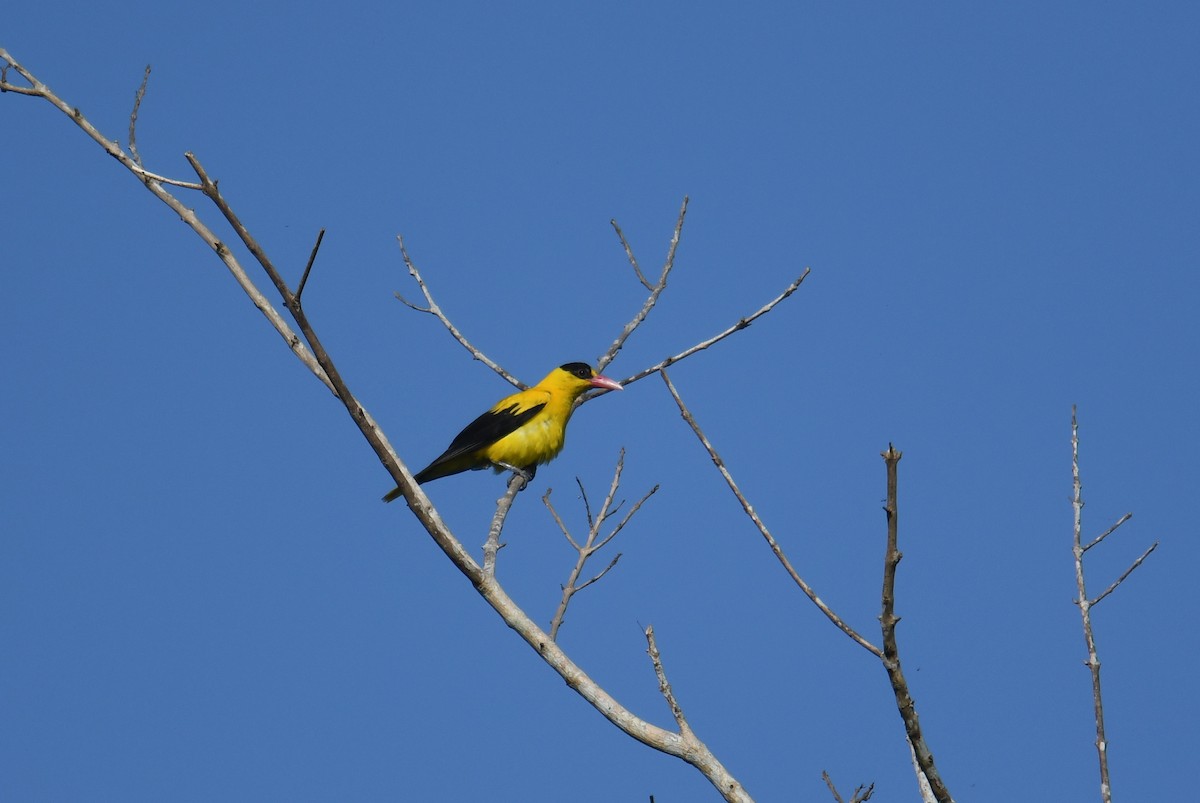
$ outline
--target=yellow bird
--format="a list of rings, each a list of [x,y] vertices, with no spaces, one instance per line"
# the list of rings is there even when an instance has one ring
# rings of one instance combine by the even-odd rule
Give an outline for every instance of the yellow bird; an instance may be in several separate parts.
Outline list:
[[[547,463],[560,453],[565,443],[565,430],[579,396],[591,388],[624,390],[618,382],[596,373],[587,363],[571,362],[554,369],[535,386],[505,397],[463,429],[453,440],[448,448],[427,467],[415,475],[416,482],[421,483],[466,471],[490,468],[515,471],[532,480],[539,464]],[[382,498],[387,503],[402,495],[397,487]]]

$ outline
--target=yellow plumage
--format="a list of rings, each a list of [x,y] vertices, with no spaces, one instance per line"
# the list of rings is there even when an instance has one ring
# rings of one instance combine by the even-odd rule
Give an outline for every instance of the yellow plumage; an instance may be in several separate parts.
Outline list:
[[[461,431],[443,454],[415,476],[418,484],[469,470],[488,468],[516,470],[531,478],[539,465],[550,461],[560,453],[565,443],[565,431],[578,397],[591,388],[622,390],[620,383],[596,373],[586,363],[567,363],[553,370],[537,385],[504,398]],[[401,495],[397,487],[383,498],[390,502]]]

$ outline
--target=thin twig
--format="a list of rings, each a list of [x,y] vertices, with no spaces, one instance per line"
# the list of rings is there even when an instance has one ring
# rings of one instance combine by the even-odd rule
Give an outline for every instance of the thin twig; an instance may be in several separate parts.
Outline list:
[[[650,292],[641,308],[627,324],[606,351],[597,360],[597,371],[601,371],[612,362],[626,341],[641,324],[656,304],[659,297],[666,287],[668,278],[673,267],[689,200],[686,195],[682,203],[661,275],[656,283],[648,288]],[[638,274],[643,284],[647,286],[647,281],[638,270]],[[632,256],[632,252],[626,243],[627,252]]]
[[[543,504],[547,507],[555,521],[571,546],[578,552],[582,549],[572,536],[568,528],[554,507],[550,500],[553,489],[548,487],[542,498]],[[589,515],[589,529],[590,527],[590,513]]]
[[[289,311],[314,351],[310,351],[280,318],[271,316],[276,311],[232,257],[228,248],[186,207],[162,188],[160,181],[144,171],[112,141],[104,138],[80,112],[62,101],[0,48],[0,58],[30,81],[30,88],[7,86],[7,70],[0,70],[0,90],[42,97],[65,114],[90,137],[142,181],[148,189],[173,210],[218,254],[242,287],[285,339],[294,353],[340,400],[407,500],[412,511],[435,542],[496,612],[568,685],[602,715],[628,735],[654,749],[679,758],[699,770],[728,803],[747,803],[751,798],[740,783],[702,742],[684,737],[640,719],[592,679],[558,647],[506,593],[493,576],[488,576],[449,530],[366,410],[358,403],[320,343],[301,308],[260,248],[251,249],[281,292]],[[208,179],[198,161],[191,157],[207,196],[215,202],[232,224],[236,217],[217,191],[216,183]],[[253,240],[243,228],[238,232],[244,242]]]
[[[434,300],[423,277],[408,254],[402,236],[396,236],[407,270],[417,283],[425,299],[428,306],[423,307],[409,301],[397,291],[394,295],[400,301],[413,310],[433,315],[438,319],[454,338],[458,342],[470,353],[474,359],[480,361],[507,381],[519,389],[525,390],[528,386],[508,372],[469,341],[442,310]]]
[[[622,386],[626,386],[662,370],[700,351],[710,347],[738,331],[745,329],[756,319],[769,312],[778,304],[796,291],[811,271],[807,267],[800,276],[796,279],[780,294],[757,310],[716,335],[694,345],[621,381]]]
[[[142,166],[142,160],[136,145],[136,126],[140,107],[145,95],[151,71],[151,65],[146,65],[142,81],[135,95],[135,102],[130,116],[128,134],[129,132],[129,151],[134,162],[138,165]]]
[[[613,530],[604,539],[599,539],[600,528],[616,511],[622,503],[614,503],[622,471],[625,452],[621,449],[618,458],[610,488],[597,515],[593,518],[587,503],[587,497],[581,482],[577,479],[587,509],[588,533],[582,544],[572,537],[567,527],[549,499],[552,491],[548,490],[541,498],[570,544],[577,552],[576,561],[565,584],[561,586],[560,601],[550,625],[550,637],[555,640],[564,620],[567,609],[574,595],[603,578],[619,561],[621,554],[617,554],[604,569],[587,581],[578,583],[588,560],[607,545],[624,527],[645,502],[660,488],[657,484],[635,504],[631,508]]]
[[[694,740],[695,736],[688,723],[682,709],[674,695],[672,688],[667,678],[656,642],[653,625],[645,628],[645,635],[648,645],[648,651],[659,685],[660,692],[666,701],[678,726],[680,735],[687,740]]]
[[[859,785],[855,790],[852,796],[850,803],[864,803],[872,797],[874,786],[874,782],[868,786]],[[830,776],[826,771],[822,771],[822,777],[834,798],[837,803],[844,803],[844,800],[837,790]]]
[[[620,240],[628,258],[638,279],[646,290],[653,291],[654,287],[645,276],[642,272],[629,244],[615,218],[610,221]]]
[[[1156,541],[1139,556],[1107,589],[1098,596],[1090,601],[1090,606],[1093,607],[1110,594],[1135,570],[1139,567],[1142,563],[1158,546],[1160,542]]]
[[[680,411],[681,415],[695,434],[747,515],[763,537],[777,559],[794,582],[830,621],[854,641],[877,657],[883,658],[883,651],[869,641],[843,620],[820,598],[815,591],[799,574],[787,558],[781,547],[740,489],[721,457],[699,426],[696,420],[671,381],[666,371],[661,370],[661,377]]]
[[[490,576],[495,576],[497,555],[503,545],[499,540],[506,518],[517,495],[527,484],[527,480],[519,473],[513,472],[508,482],[505,494],[497,500],[497,506],[483,550],[484,557],[483,564],[484,573]]]
[[[893,689],[897,707],[903,721],[907,738],[916,760],[918,778],[924,776],[937,803],[952,803],[952,799],[936,767],[933,756],[924,739],[915,705],[902,669],[896,633],[896,625],[900,620],[895,614],[895,583],[896,569],[902,557],[898,544],[897,466],[903,454],[889,443],[888,449],[881,453],[887,467],[887,494],[885,508],[887,519],[887,543],[883,575],[881,624],[883,641],[883,662]]]
[[[0,47],[0,57],[30,83],[29,91],[20,91],[20,94],[41,97],[64,114],[107,153],[138,178],[149,191],[170,208],[211,248],[216,252],[237,283],[285,341],[290,349],[319,380],[332,390],[333,386],[325,376],[317,361],[276,308],[257,287],[233,254],[193,210],[163,188],[164,183],[201,191],[201,185],[170,180],[144,170],[114,141],[103,136],[78,109],[69,105],[12,58],[8,52]],[[22,88],[4,84],[1,88],[16,92]]]
[[[295,292],[295,297],[299,303],[313,266],[318,251],[325,235],[326,229],[321,227],[313,247],[299,283]]]
[[[1106,531],[1082,547],[1085,553],[1102,542],[1110,535],[1116,531],[1120,526],[1132,518],[1132,511],[1124,515]]]
[[[834,798],[837,803],[844,803],[844,800],[838,792],[827,771],[822,771],[822,777]]]

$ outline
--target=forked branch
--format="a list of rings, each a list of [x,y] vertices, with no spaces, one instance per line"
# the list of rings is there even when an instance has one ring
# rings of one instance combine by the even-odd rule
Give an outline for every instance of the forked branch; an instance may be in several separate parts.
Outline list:
[[[668,278],[673,267],[676,253],[680,240],[689,200],[686,195],[682,203],[662,271],[657,282],[651,285],[641,271],[630,247],[615,220],[612,223],[625,249],[627,255],[640,282],[649,292],[642,306],[614,340],[604,354],[597,359],[597,370],[601,371],[614,360],[617,354],[631,335],[639,327],[656,304],[659,297],[666,287]]]
[[[469,341],[435,301],[424,278],[409,255],[401,236],[397,236],[403,260],[409,273],[416,282],[425,299],[426,306],[421,306],[410,301],[397,291],[394,296],[409,308],[419,312],[430,314],[437,318],[457,342],[470,352],[473,358],[483,363],[511,384],[520,389],[525,390],[528,386],[506,370]]]
[[[245,273],[229,249],[193,212],[164,189],[162,178],[145,170],[113,141],[103,137],[79,111],[66,104],[0,48],[0,58],[30,83],[28,87],[8,83],[8,69],[0,70],[0,90],[42,98],[59,109],[187,223],[224,262],[244,290],[285,339],[289,347],[339,399],[401,491],[414,514],[441,549],[499,615],[565,682],[619,729],[644,744],[682,759],[699,770],[728,801],[749,801],[751,797],[710,751],[690,734],[674,733],[638,718],[589,677],[509,597],[493,575],[475,562],[447,527],[375,423],[347,386],[305,314],[300,295],[293,291],[253,237],[195,156],[185,154],[201,182],[185,186],[201,190],[215,205],[273,282],[308,345],[304,344]]]
[[[746,329],[753,321],[769,312],[777,305],[790,296],[798,289],[810,272],[810,268],[806,268],[784,291],[750,314],[740,319],[734,324],[719,333],[657,363],[644,369],[620,381],[625,386],[658,372],[712,346],[739,331]]]
[[[622,503],[614,503],[623,467],[625,451],[621,449],[609,490],[597,515],[593,517],[583,484],[577,479],[584,505],[588,524],[587,536],[581,543],[574,538],[550,500],[551,489],[547,490],[542,499],[566,539],[577,554],[577,559],[567,581],[563,586],[559,605],[551,621],[550,637],[555,640],[571,600],[576,594],[600,580],[618,563],[622,553],[617,553],[603,570],[581,584],[580,579],[589,559],[602,549],[620,533],[647,500],[660,488],[656,485],[632,506],[607,536],[600,538],[600,532],[606,521],[617,513]]]
[[[867,786],[859,785],[854,791],[849,803],[864,803],[871,798],[874,790],[874,783]],[[837,790],[828,772],[822,771],[822,777],[830,791],[836,803],[847,803]]]
[[[1073,489],[1072,502],[1074,516],[1073,537],[1073,554],[1077,588],[1076,602],[1080,611],[1087,655],[1086,665],[1090,670],[1093,698],[1093,708],[1096,731],[1095,744],[1098,756],[1101,799],[1104,803],[1111,803],[1112,798],[1100,673],[1101,666],[1092,625],[1091,609],[1115,590],[1158,546],[1157,540],[1147,549],[1103,592],[1092,600],[1088,597],[1083,559],[1086,552],[1100,543],[1131,517],[1131,513],[1124,514],[1112,527],[1085,545],[1082,539],[1082,510],[1084,506],[1079,468],[1077,411],[1073,404],[1071,424],[1072,468]]]

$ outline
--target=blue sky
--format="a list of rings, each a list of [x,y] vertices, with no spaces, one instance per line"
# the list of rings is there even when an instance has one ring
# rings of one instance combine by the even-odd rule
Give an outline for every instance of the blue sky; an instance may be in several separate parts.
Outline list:
[[[617,218],[647,272],[659,270],[683,195],[692,199],[670,287],[609,372],[623,378],[737,321],[812,267],[799,292],[745,332],[675,367],[671,376],[789,557],[829,604],[876,642],[884,535],[882,448],[901,448],[900,634],[909,680],[943,776],[959,801],[1098,800],[1090,695],[1070,561],[1070,405],[1079,405],[1086,534],[1097,535],[1128,510],[1135,518],[1090,557],[1090,582],[1097,593],[1154,539],[1160,550],[1096,611],[1116,798],[1162,799],[1188,786],[1199,739],[1195,625],[1185,594],[1200,558],[1194,517],[1200,231],[1197,227],[1200,13],[1193,4],[764,4],[736,11],[726,4],[396,4],[150,4],[26,8],[8,14],[0,43],[108,135],[122,140],[143,66],[154,68],[137,135],[149,169],[189,179],[184,151],[194,151],[278,264],[297,278],[319,227],[328,231],[306,305],[343,373],[413,469],[423,467],[467,421],[508,390],[428,317],[406,310],[391,294],[415,295],[394,239],[400,233],[442,305],[481,349],[529,382],[563,361],[596,359],[643,300],[608,220]],[[378,503],[391,483],[336,402],[292,357],[201,242],[48,103],[0,95],[5,378],[0,395],[0,788],[10,800],[716,800],[692,768],[631,742],[568,690],[471,590],[402,506]],[[793,588],[738,508],[656,378],[582,408],[562,458],[542,470],[509,519],[499,576],[536,620],[548,622],[575,557],[537,498],[552,486],[557,508],[579,528],[578,475],[599,500],[625,447],[624,498],[663,486],[618,540],[621,564],[574,602],[559,643],[627,707],[669,726],[639,629],[653,623],[675,691],[698,734],[758,800],[830,800],[819,775],[827,769],[844,792],[873,780],[880,800],[917,799],[902,731],[881,666],[837,631]],[[502,479],[477,473],[441,480],[426,489],[459,537],[478,552]],[[213,226],[218,217],[198,196],[186,200]]]

